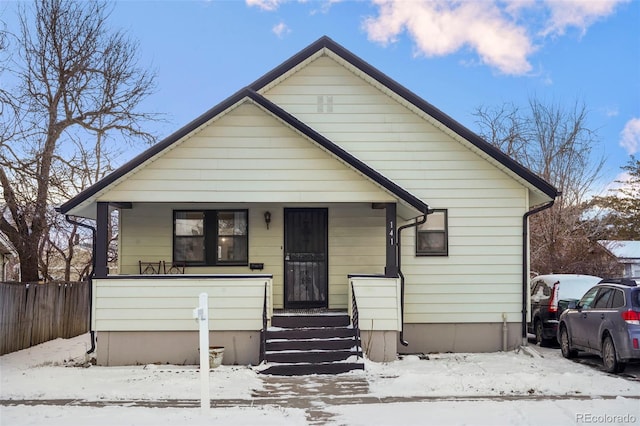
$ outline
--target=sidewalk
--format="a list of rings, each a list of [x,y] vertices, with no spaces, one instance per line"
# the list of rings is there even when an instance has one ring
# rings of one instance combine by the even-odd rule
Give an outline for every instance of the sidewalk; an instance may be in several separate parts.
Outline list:
[[[405,356],[395,362],[377,363],[366,361],[366,370],[331,376],[282,377],[258,374],[255,367],[222,365],[210,372],[211,410],[200,410],[200,375],[197,366],[181,365],[149,365],[81,368],[87,338],[79,338],[52,341],[39,346],[0,357],[0,425],[5,426],[111,426],[115,424],[137,426],[262,425],[286,426],[311,425],[346,426],[371,425],[522,425],[589,424],[595,418],[600,423],[626,425],[640,423],[640,382],[604,373],[597,368],[563,359],[557,350],[540,352],[527,350],[479,354],[475,353],[445,353]]]
[[[515,395],[484,395],[464,396],[460,395],[420,396],[379,396],[371,395],[367,377],[341,376],[302,376],[298,377],[260,376],[263,384],[262,389],[254,391],[250,398],[211,399],[211,409],[261,407],[296,409],[304,412],[305,424],[312,425],[341,424],[335,408],[339,411],[349,411],[348,406],[387,406],[391,411],[395,404],[421,404],[426,412],[443,403],[451,403],[462,408],[468,402],[471,406],[483,403],[500,403],[503,409],[511,405],[507,411],[517,411],[516,406],[534,402],[549,401],[564,407],[577,407],[584,406],[583,402],[620,402],[620,397],[613,395],[541,395],[537,394]],[[0,407],[30,407],[41,406],[107,408],[105,407],[148,408],[169,408],[196,409],[200,407],[200,399],[161,399],[153,400],[131,399],[92,400],[80,399],[36,399],[20,400],[0,400]],[[628,416],[629,420],[640,419],[640,395],[629,395],[624,398],[625,406],[636,406],[638,410],[619,414]],[[579,414],[580,408],[574,408],[575,414]]]

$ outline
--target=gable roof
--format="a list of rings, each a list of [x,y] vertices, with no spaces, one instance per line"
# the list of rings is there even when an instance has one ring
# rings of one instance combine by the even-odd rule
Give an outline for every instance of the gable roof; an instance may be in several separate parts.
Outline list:
[[[313,141],[358,172],[365,176],[411,207],[415,209],[421,214],[425,214],[428,210],[428,205],[378,172],[287,112],[252,89],[248,87],[239,91],[167,138],[137,156],[101,180],[62,205],[57,209],[60,213],[65,214],[84,203],[140,166],[149,159],[159,154],[169,147],[206,123],[213,118],[223,113],[236,104],[248,98],[299,132]]]
[[[613,256],[618,259],[622,263],[631,263],[640,262],[640,241],[620,240],[599,240],[598,243]]]
[[[464,139],[549,197],[554,200],[559,194],[558,190],[552,185],[486,141],[481,137],[411,91],[349,51],[328,37],[324,36],[319,39],[250,85],[253,90],[259,91],[323,49],[327,49],[357,69],[393,92]]]
[[[58,208],[59,212],[66,214],[84,204],[92,202],[93,197],[172,145],[245,98],[249,98],[274,115],[330,152],[338,158],[391,193],[399,199],[422,213],[428,210],[427,204],[344,150],[263,96],[259,92],[310,58],[326,49],[339,57],[449,129],[525,181],[534,188],[552,199],[559,195],[557,189],[541,178],[432,105],[341,46],[328,37],[324,36],[245,88],[237,92],[166,138],[140,154],[95,184],[81,192]]]

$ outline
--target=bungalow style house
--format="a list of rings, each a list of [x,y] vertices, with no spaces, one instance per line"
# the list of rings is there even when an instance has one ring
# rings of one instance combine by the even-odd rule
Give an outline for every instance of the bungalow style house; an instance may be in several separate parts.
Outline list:
[[[278,362],[268,344],[281,340],[267,334],[285,328],[283,318],[303,328],[318,328],[324,324],[309,325],[307,315],[346,317],[359,347],[372,361],[394,360],[398,353],[477,352],[514,349],[526,339],[528,280],[528,216],[552,205],[558,190],[431,105],[326,36],[322,38],[62,205],[58,211],[68,216],[96,220],[95,269],[93,283],[91,328],[97,335],[97,363],[103,365],[161,362],[198,363],[198,331],[192,312],[202,291],[209,295],[209,322],[212,344],[225,347],[224,364],[257,364],[263,360]],[[107,221],[112,210],[119,209],[118,274],[107,273]]]

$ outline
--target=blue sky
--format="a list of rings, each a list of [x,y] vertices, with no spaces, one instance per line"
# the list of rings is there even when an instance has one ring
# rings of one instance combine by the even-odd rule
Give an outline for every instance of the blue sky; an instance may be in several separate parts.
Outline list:
[[[166,114],[167,123],[152,124],[159,137],[167,136],[241,88],[249,84],[323,35],[328,36],[472,130],[478,130],[473,113],[480,106],[500,106],[506,102],[524,106],[531,96],[571,108],[576,101],[584,103],[589,111],[589,128],[597,131],[601,143],[593,150],[596,156],[605,156],[607,161],[601,185],[614,180],[632,154],[640,154],[640,1],[614,1],[523,0],[494,2],[490,0],[460,1],[426,1],[412,0],[356,1],[322,0],[292,1],[270,0],[224,1],[129,1],[116,1],[111,18],[112,27],[122,29],[139,42],[139,65],[152,67],[157,73],[158,91],[144,103],[143,109]]]

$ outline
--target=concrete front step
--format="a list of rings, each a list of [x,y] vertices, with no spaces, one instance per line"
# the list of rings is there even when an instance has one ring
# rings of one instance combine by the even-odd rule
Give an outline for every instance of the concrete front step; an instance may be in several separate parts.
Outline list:
[[[294,339],[303,340],[320,339],[343,338],[353,338],[356,334],[356,330],[349,327],[315,327],[311,328],[271,328],[267,329],[266,340],[282,339],[286,339],[290,340]]]
[[[358,350],[361,346],[358,331],[350,326],[349,316],[344,313],[340,314],[332,313],[326,314],[297,314],[274,315],[272,319],[272,327],[266,329],[265,362],[275,364],[262,371],[263,374],[281,375],[336,374],[357,369],[364,369],[364,364],[351,359],[358,360]]]
[[[309,363],[275,364],[260,372],[264,374],[283,376],[291,376],[317,374],[340,374],[355,370],[364,370],[364,363],[332,362],[334,363]]]
[[[319,343],[317,339],[305,340],[301,339],[289,340],[277,340],[267,341],[267,345],[270,351],[281,351],[304,350],[311,350],[318,349]],[[322,348],[326,350],[341,350],[350,349],[354,346],[356,342],[353,336],[346,338],[332,338],[324,339],[322,343]]]
[[[271,323],[273,327],[292,328],[303,328],[326,327],[347,327],[350,323],[350,319],[348,315],[343,313],[335,313],[330,312],[322,314],[303,315],[285,314],[275,314],[272,318]]]
[[[357,352],[349,350],[308,350],[306,351],[267,351],[266,357],[269,362],[286,363],[320,363],[338,361],[343,361],[347,359],[351,356],[357,356]]]

